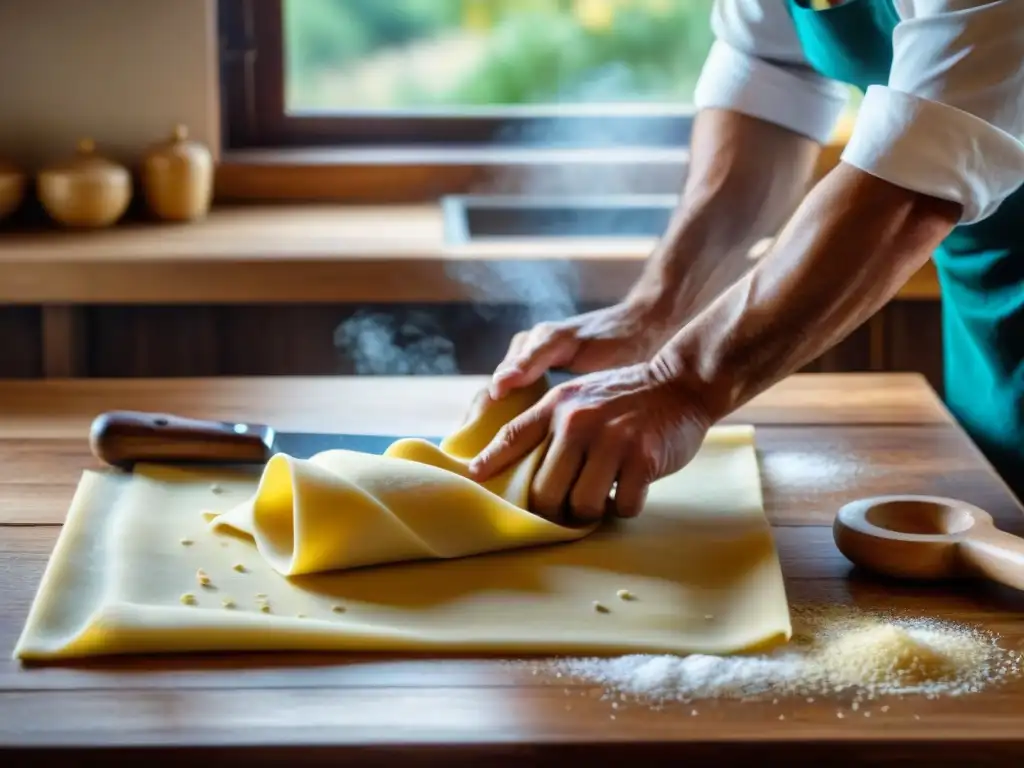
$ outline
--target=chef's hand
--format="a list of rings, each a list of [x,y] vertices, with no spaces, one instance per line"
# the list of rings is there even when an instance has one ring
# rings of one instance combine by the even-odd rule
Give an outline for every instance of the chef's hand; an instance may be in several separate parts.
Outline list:
[[[496,367],[489,389],[490,398],[500,399],[511,390],[530,386],[552,368],[560,368],[576,373],[588,373],[648,361],[674,330],[667,314],[654,300],[628,299],[615,305],[554,322],[545,322],[517,334],[512,340],[503,361]]]
[[[641,512],[650,483],[687,465],[699,448],[710,425],[675,374],[644,362],[630,366],[586,375],[550,389],[538,403],[502,428],[491,443],[470,463],[470,474],[479,482],[485,481],[529,453],[551,433],[552,440],[533,480],[530,495],[530,509],[551,520],[597,521],[607,513],[632,518]],[[615,485],[614,499],[609,498]]]
[[[662,301],[647,298],[641,289],[634,296],[614,305],[556,322],[544,322],[514,336],[503,360],[497,367],[488,385],[476,394],[462,422],[469,423],[512,390],[530,386],[554,367],[577,373],[587,373],[647,361],[674,330],[670,316]]]

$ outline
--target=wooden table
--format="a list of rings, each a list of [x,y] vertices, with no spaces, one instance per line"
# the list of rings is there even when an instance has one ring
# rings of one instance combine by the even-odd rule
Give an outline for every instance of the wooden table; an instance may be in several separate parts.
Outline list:
[[[597,688],[512,670],[495,660],[345,657],[320,654],[119,660],[23,670],[15,661],[0,662],[0,745],[15,749],[10,758],[61,759],[61,748],[91,747],[108,762],[171,758],[247,764],[381,764],[402,759],[451,765],[611,763],[692,765],[701,762],[753,764],[770,758],[827,760],[830,767],[865,760],[885,765],[916,757],[925,765],[1019,764],[1024,754],[1024,681],[966,698],[897,700],[873,718],[836,719],[836,700],[780,700],[777,704],[724,701],[703,703],[697,718],[686,708],[627,707],[612,717]],[[1023,601],[1014,593],[977,586],[940,589],[887,584],[854,574],[834,546],[828,525],[840,504],[862,495],[902,491],[954,495],[988,509],[1003,528],[1024,533],[1024,518],[1015,500],[918,377],[901,375],[808,375],[786,381],[729,420],[756,424],[765,496],[791,601],[851,600],[862,607],[892,607],[970,621],[1002,633],[1004,645],[1019,649],[1024,641]],[[196,416],[269,421],[279,428],[441,434],[453,426],[480,379],[273,379],[0,382],[0,644],[10,656],[82,468],[91,466],[84,432],[95,413],[114,408],[162,410]]]

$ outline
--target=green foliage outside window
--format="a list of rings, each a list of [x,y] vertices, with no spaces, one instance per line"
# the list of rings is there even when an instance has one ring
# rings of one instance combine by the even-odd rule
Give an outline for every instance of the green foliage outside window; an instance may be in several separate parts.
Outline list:
[[[289,107],[322,109],[485,106],[636,101],[688,102],[713,37],[709,25],[711,0],[284,0]]]

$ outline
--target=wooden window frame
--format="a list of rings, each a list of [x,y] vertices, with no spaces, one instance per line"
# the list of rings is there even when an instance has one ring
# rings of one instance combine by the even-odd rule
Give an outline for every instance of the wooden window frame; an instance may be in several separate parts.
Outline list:
[[[463,146],[598,148],[602,147],[675,148],[688,146],[694,114],[691,109],[655,105],[613,110],[601,106],[498,109],[468,113],[351,111],[346,113],[288,115],[285,109],[285,67],[282,0],[218,0],[218,15],[222,93],[223,142],[225,150],[273,149],[302,147]]]

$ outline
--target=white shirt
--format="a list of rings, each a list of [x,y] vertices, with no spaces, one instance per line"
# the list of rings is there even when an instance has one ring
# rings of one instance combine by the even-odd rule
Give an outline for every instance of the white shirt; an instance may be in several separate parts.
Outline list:
[[[990,216],[1004,199],[1024,183],[1024,5],[1024,0],[892,0],[900,18],[893,34],[894,59],[887,84],[868,87],[842,160],[896,185],[963,204],[962,225]],[[827,141],[848,99],[848,87],[820,76],[809,68],[784,0],[715,0],[711,22],[716,38],[697,85],[695,106],[729,108],[791,129],[821,142]]]

